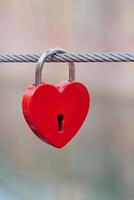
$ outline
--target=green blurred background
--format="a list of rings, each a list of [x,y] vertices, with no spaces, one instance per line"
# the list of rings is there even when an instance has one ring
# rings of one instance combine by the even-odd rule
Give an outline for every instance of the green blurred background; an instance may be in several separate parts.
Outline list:
[[[52,147],[38,139],[31,131],[24,120],[21,109],[21,102],[24,92],[28,86],[34,82],[34,76],[35,64],[31,63],[13,64],[10,63],[6,64],[0,64],[0,200],[102,200],[134,200],[134,68],[133,63],[82,63],[76,64],[76,79],[87,86],[91,94],[91,110],[83,126],[76,137],[64,148],[59,150]],[[48,48],[58,46],[73,52],[126,51],[133,51],[134,37],[134,0],[128,0],[60,0],[0,0],[0,52],[16,53],[25,52],[42,52]],[[68,69],[67,64],[56,64],[52,63],[47,65],[43,71],[43,80],[55,84],[60,81],[68,78]]]

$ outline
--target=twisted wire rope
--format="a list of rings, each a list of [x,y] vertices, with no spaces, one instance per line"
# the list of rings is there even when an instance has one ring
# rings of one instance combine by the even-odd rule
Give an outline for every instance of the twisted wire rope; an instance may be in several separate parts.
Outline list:
[[[47,62],[134,62],[134,52],[123,52],[125,53],[119,52],[113,52],[105,53],[101,52],[99,53],[61,53],[55,54],[51,56],[47,59]],[[12,62],[16,62],[14,63],[21,62],[37,62],[41,55],[42,54],[30,53],[21,53],[17,54],[0,54],[0,63],[6,62],[4,63]]]

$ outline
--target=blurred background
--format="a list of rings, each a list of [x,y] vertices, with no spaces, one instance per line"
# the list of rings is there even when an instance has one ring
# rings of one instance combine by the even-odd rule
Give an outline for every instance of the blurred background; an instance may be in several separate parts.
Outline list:
[[[3,64],[0,64],[0,200],[90,200],[134,200],[134,63],[82,63],[76,64],[76,79],[87,86],[91,94],[91,109],[85,122],[78,134],[73,140],[62,149],[59,150],[44,143],[33,134],[27,125],[23,117],[21,107],[22,96],[29,85],[34,82],[34,77],[35,63],[27,63],[17,64],[13,63]],[[66,49],[72,52],[82,52],[133,51],[134,35],[134,1],[130,0],[70,0],[66,1],[62,0],[28,0],[0,0],[0,53],[14,53],[31,52],[40,53],[50,47],[58,46]],[[67,64],[56,64],[52,63],[47,65],[43,71],[43,80],[51,83],[56,84],[60,81],[68,78],[68,68]]]

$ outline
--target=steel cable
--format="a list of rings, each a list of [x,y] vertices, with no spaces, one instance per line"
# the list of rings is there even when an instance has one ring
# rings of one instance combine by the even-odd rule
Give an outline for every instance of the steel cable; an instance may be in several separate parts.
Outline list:
[[[51,56],[47,59],[47,62],[134,62],[134,53],[132,52],[123,52],[125,53],[119,52],[113,52],[105,53],[102,52],[98,53],[61,53],[55,54]],[[23,53],[19,54],[0,54],[0,63],[4,63],[13,62],[17,63],[18,62],[37,62],[41,54],[31,53]]]

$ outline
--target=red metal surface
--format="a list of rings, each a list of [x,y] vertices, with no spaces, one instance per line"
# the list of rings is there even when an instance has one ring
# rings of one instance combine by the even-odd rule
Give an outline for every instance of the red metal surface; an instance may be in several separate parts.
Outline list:
[[[84,85],[78,82],[63,81],[56,86],[48,83],[42,83],[37,86],[32,85],[28,88],[23,97],[22,104],[23,112],[25,119],[30,127],[37,136],[44,141],[58,148],[62,147],[70,141],[80,128],[85,119],[89,109],[90,101],[90,97],[88,91]]]

